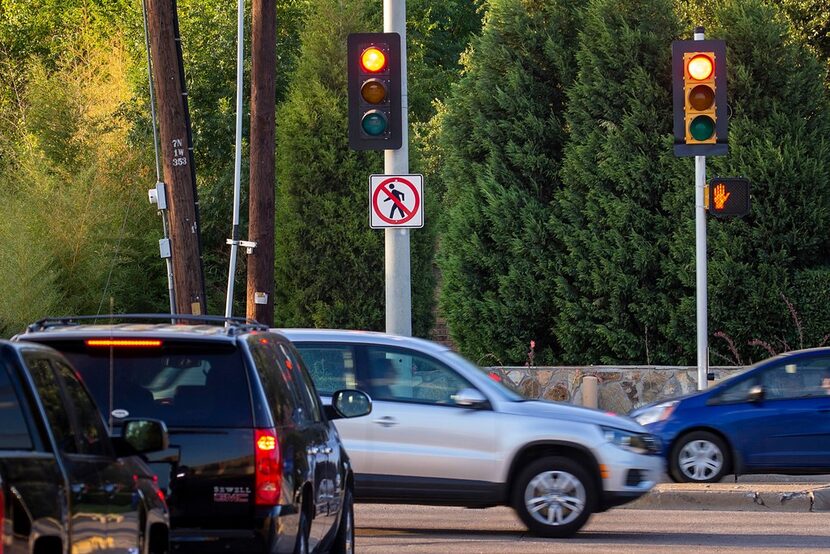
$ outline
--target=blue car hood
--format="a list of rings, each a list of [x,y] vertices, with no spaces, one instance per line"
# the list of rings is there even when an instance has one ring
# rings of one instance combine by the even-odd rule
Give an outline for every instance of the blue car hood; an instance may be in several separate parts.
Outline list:
[[[649,432],[630,417],[618,415],[608,412],[561,403],[541,401],[511,402],[500,411],[514,415],[547,418],[607,426],[634,432]]]

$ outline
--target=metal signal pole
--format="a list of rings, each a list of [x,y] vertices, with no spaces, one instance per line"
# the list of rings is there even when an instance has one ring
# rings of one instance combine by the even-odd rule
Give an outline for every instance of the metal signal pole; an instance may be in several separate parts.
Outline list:
[[[697,332],[697,356],[698,390],[706,390],[708,383],[708,310],[707,281],[707,236],[706,219],[707,215],[704,197],[706,178],[706,156],[695,156],[695,218],[696,240],[696,284]],[[704,40],[703,27],[696,27],[693,40]]]
[[[256,243],[256,247],[249,252],[247,270],[247,317],[270,326],[274,325],[273,291],[274,287],[275,167],[275,124],[276,22],[276,0],[252,0],[252,52],[249,209],[249,240]]]
[[[163,178],[168,193],[169,227],[172,254],[173,282],[176,304],[176,313],[200,315],[205,313],[204,281],[200,249],[199,226],[192,149],[184,77],[179,45],[175,0],[147,0],[148,31],[150,38],[154,89],[158,105],[158,122],[162,156]]]
[[[412,335],[411,300],[410,236],[409,229],[386,228],[385,233],[385,287],[386,333],[408,336]],[[406,0],[383,0],[384,32],[395,32],[401,36],[401,109],[402,147],[396,150],[385,150],[385,160],[384,171],[386,175],[405,175],[409,173],[408,130],[407,64],[406,31]]]

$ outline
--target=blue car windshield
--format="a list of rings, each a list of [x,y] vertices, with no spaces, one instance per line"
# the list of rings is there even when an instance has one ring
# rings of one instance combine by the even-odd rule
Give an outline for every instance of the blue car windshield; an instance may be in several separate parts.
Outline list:
[[[453,351],[447,351],[447,355],[458,365],[484,373],[490,380],[494,386],[492,387],[503,395],[506,400],[517,402],[528,400],[511,386],[513,385],[507,383],[497,375],[484,368],[480,367]]]

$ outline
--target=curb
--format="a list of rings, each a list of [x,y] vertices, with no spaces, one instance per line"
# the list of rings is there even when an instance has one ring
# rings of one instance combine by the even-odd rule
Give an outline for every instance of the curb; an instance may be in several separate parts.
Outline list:
[[[715,511],[767,511],[790,512],[809,512],[830,511],[830,485],[808,485],[722,484],[718,483],[706,484],[670,484],[662,483],[655,486],[648,494],[624,507],[630,509],[648,509]]]

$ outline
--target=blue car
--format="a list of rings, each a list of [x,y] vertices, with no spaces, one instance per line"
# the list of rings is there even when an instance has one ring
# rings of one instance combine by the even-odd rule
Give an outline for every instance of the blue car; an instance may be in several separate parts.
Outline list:
[[[776,473],[785,474],[830,474],[830,348],[818,348],[785,353],[757,363],[745,371],[707,390],[679,398],[648,405],[632,411],[630,416],[662,439],[662,449],[671,478],[679,482],[717,482],[726,474]]]

